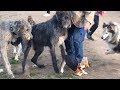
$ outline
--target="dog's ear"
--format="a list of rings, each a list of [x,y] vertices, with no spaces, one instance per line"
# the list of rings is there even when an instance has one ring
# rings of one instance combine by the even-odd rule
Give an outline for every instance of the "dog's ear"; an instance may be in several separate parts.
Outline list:
[[[22,21],[15,21],[16,22],[14,24],[18,27],[20,27],[22,23],[20,22]]]
[[[59,18],[60,17],[62,16],[63,12],[64,11],[56,11],[56,15],[57,21],[60,21]]]
[[[56,11],[56,15],[60,15],[62,11]]]
[[[33,20],[32,16],[28,16],[27,21],[28,19],[28,23],[32,26],[35,25],[35,21]]]
[[[73,11],[69,11],[69,13],[71,17],[71,19],[74,15]]]
[[[9,28],[11,32],[14,32],[14,26],[12,22],[10,22],[9,26],[10,24],[10,28]]]
[[[109,25],[116,26],[118,24],[115,22],[110,21],[109,24]]]
[[[103,24],[103,28],[107,27],[108,25],[108,24],[104,22]]]

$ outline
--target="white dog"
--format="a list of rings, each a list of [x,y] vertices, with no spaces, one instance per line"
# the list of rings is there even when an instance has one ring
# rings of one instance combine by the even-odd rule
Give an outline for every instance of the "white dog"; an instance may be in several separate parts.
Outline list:
[[[112,54],[120,52],[120,25],[118,23],[114,22],[109,22],[108,24],[104,23],[103,24],[103,34],[101,38],[105,41],[106,41],[107,45],[108,43],[109,49],[110,50],[107,50],[106,54]]]

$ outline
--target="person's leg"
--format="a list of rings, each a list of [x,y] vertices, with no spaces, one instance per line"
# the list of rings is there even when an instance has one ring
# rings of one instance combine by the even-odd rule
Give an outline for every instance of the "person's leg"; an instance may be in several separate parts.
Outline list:
[[[65,41],[66,53],[67,51],[66,60],[65,58],[67,66],[73,70],[74,72],[77,68],[78,62],[76,58],[75,57],[75,51],[74,47],[74,43],[73,39],[74,41],[73,36],[76,36],[73,34],[77,34],[75,33],[74,32],[76,27],[73,25],[72,26],[68,31],[68,36],[66,40]]]
[[[69,34],[68,32],[68,37],[66,41],[65,40],[66,51],[68,55],[66,55],[66,60],[65,58],[66,62],[66,65],[73,70],[76,75],[81,76],[83,73],[81,69],[79,68],[79,64],[82,60],[83,56],[83,43],[85,34],[85,30],[83,29],[79,29],[81,28],[73,27],[75,28],[71,28],[71,30],[68,30]],[[69,38],[72,37],[71,39]]]
[[[67,54],[70,55],[75,53],[74,49],[73,40],[73,35],[75,26],[73,24],[70,29],[69,27],[68,34],[68,36],[66,40],[65,41],[65,45]]]
[[[78,62],[78,64],[81,63],[81,62],[83,58],[83,43],[85,35],[85,31],[86,32],[82,27],[81,29],[77,28],[76,29],[74,33],[75,33],[74,36],[75,34],[74,39],[74,44],[75,52],[75,56]]]
[[[99,16],[95,15],[95,17],[94,22],[95,22],[93,26],[91,27],[90,32],[90,36],[92,36],[92,35],[98,27],[99,23]]]
[[[73,69],[75,70],[73,70],[75,74],[75,75],[80,76],[84,73],[83,72],[81,68],[79,66],[83,58],[83,43],[85,35],[85,31],[82,27],[81,29],[76,27],[74,30],[73,39],[73,43],[74,41],[73,46],[74,44],[75,57],[74,58],[70,57],[70,59],[74,59],[70,61],[74,61],[71,63],[74,63],[74,68]]]
[[[95,40],[92,38],[92,35],[96,30],[98,28],[99,22],[99,17],[100,16],[96,15],[94,17],[94,23],[92,27],[90,28],[90,32],[88,33],[87,38],[91,40]]]

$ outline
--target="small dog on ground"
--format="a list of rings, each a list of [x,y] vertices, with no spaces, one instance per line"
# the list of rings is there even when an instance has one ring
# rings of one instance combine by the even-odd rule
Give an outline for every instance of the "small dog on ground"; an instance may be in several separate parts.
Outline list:
[[[80,68],[81,72],[78,70],[75,71],[75,75],[80,76],[84,74],[89,74],[83,69],[91,67],[89,65],[89,63],[87,57],[83,57],[83,58],[80,64],[78,64],[78,68]],[[64,73],[64,69],[66,62],[64,62],[64,65],[62,64],[60,72],[63,73]],[[66,58],[67,62],[69,63],[71,62],[68,62],[68,60],[73,59],[71,58],[70,57],[66,55]],[[69,65],[69,66],[70,66],[71,65]],[[73,66],[73,65],[72,64],[72,66]]]
[[[87,57],[83,57],[83,58],[80,64],[79,65],[80,70],[81,69],[83,74],[89,74],[83,69],[91,67],[89,65],[89,63]]]

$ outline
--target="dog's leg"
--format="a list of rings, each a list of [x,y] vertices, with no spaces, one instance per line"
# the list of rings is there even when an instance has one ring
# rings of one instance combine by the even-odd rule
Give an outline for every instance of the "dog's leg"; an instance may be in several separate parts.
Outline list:
[[[13,54],[16,54],[17,53],[16,46],[13,46]]]
[[[66,62],[64,61],[62,61],[60,72],[63,73],[64,73],[64,68],[66,64]]]
[[[45,47],[38,47],[35,51],[35,53],[32,59],[30,60],[40,68],[44,68],[45,66],[37,63],[37,60],[41,53],[43,52],[44,48]]]
[[[21,52],[22,54],[22,47],[21,42],[17,47],[16,45],[16,49],[15,60],[18,61],[19,60],[18,57],[19,59]]]
[[[1,52],[0,54],[0,59],[1,57]]]
[[[31,48],[31,44],[32,44],[31,40],[27,41],[27,40],[23,42],[22,43],[22,51],[24,55],[22,63],[23,73],[25,70],[25,68],[27,57]]]
[[[24,38],[23,38],[21,43],[22,45],[22,51],[24,56],[23,57],[22,66],[22,70],[25,75],[25,77],[26,75],[28,79],[30,77],[29,66],[27,63],[27,61],[28,61],[27,58],[32,45],[32,40],[27,40]],[[26,63],[27,64],[27,68],[26,65]]]
[[[63,73],[64,72],[64,68],[66,64],[65,59],[65,50],[63,45],[60,45],[61,53],[62,58],[63,60],[61,64],[61,67],[60,72]]]
[[[22,61],[23,73],[25,71],[25,67],[28,54],[31,48],[29,47],[25,50],[24,55],[24,60]]]
[[[2,42],[0,49],[1,49],[1,53],[3,60],[5,64],[5,66],[7,70],[7,71],[11,78],[15,78],[15,76],[14,76],[12,71],[11,70],[11,66],[8,60],[7,52],[7,48],[8,44],[6,43],[3,44]]]
[[[27,48],[24,52],[24,58],[22,62],[22,70],[26,77],[29,78],[30,78],[29,66],[28,64],[26,68],[26,65],[27,57],[31,48],[32,47],[27,47]]]
[[[55,46],[53,44],[50,48],[50,50],[52,61],[53,67],[55,72],[58,73],[59,73],[59,69],[58,69],[56,57],[55,50]]]
[[[18,46],[17,52],[19,57],[22,53],[22,47],[21,42]]]

